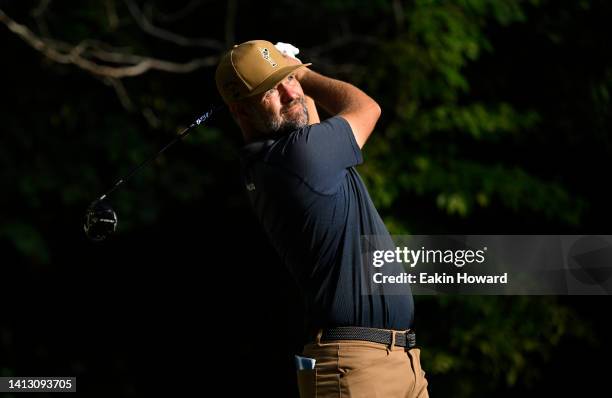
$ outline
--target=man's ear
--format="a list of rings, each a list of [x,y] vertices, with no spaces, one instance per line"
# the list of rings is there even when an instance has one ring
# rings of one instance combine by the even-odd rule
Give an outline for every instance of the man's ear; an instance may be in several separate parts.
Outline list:
[[[249,115],[247,110],[247,106],[244,101],[235,101],[237,102],[228,103],[228,107],[232,116],[234,120],[238,125],[242,131],[245,138],[249,136],[252,129],[249,119]]]
[[[235,118],[240,119],[247,117],[246,109],[243,102],[241,101],[238,101],[227,104],[230,111],[234,116]]]

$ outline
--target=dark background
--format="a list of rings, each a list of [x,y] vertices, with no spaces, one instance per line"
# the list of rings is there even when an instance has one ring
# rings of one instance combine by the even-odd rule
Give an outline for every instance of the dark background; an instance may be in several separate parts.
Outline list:
[[[395,234],[471,233],[500,234],[609,234],[610,209],[606,186],[612,152],[611,123],[612,58],[609,49],[611,6],[607,1],[352,1],[276,2],[216,1],[0,1],[2,86],[0,171],[3,184],[0,211],[0,376],[76,376],[80,396],[139,396],[160,390],[172,396],[182,391],[221,391],[217,395],[297,395],[292,357],[303,344],[302,306],[293,282],[269,246],[250,211],[240,181],[237,153],[242,137],[225,110],[151,164],[110,198],[119,216],[119,233],[100,245],[87,241],[82,231],[82,215],[90,202],[220,99],[214,85],[214,65],[221,52],[233,44],[256,38],[293,43],[302,50],[299,57],[321,73],[357,84],[381,104],[384,114],[364,150],[365,163],[358,169],[390,231]],[[609,296],[483,296],[417,297],[416,325],[432,397],[591,395],[605,387],[610,352]],[[152,70],[132,76],[115,76],[116,68],[134,65],[133,55],[182,63],[205,57],[205,64],[189,72]],[[86,61],[115,69],[85,68]],[[113,62],[99,54],[121,54]]]

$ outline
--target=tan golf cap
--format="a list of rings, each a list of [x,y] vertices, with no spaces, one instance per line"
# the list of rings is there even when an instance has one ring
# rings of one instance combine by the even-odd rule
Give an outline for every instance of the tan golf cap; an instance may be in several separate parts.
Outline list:
[[[215,77],[218,90],[226,103],[231,102],[262,93],[274,87],[292,72],[297,69],[312,64],[291,64],[271,42],[260,40],[252,40],[235,46],[223,55],[217,67]]]

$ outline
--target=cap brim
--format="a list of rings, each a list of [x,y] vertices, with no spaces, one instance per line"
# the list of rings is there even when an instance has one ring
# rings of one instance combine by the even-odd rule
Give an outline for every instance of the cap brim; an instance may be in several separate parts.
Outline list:
[[[275,86],[283,80],[294,71],[300,68],[312,65],[312,63],[308,63],[304,64],[294,65],[287,66],[278,70],[273,73],[267,78],[250,93],[245,97],[250,97],[259,94],[263,93],[268,90]]]

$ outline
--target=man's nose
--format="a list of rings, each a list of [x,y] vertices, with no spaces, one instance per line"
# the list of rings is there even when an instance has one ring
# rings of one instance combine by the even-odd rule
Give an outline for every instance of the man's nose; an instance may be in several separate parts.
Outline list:
[[[281,101],[283,103],[288,103],[299,97],[299,95],[294,88],[285,82],[281,82],[278,86],[278,91],[280,95]]]

